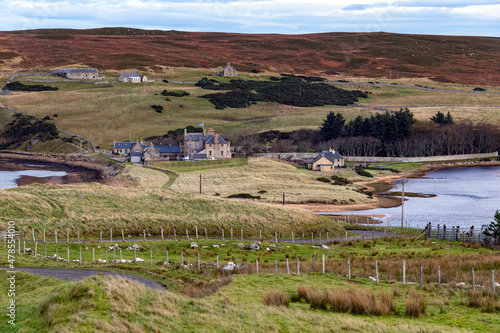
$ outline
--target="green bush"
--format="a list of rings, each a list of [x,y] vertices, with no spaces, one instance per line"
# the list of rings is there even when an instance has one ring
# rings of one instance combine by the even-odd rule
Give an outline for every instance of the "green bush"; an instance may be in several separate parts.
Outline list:
[[[373,178],[373,175],[364,169],[360,168],[355,168],[355,172],[359,175],[365,177]]]
[[[56,91],[59,89],[56,87],[54,87],[42,85],[26,85],[16,81],[6,84],[3,89],[14,91]]]

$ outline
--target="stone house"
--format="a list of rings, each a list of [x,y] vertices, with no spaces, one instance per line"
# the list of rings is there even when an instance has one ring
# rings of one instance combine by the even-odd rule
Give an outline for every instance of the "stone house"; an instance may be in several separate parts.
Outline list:
[[[154,80],[149,80],[145,75],[141,75],[138,73],[126,73],[122,72],[119,77],[118,80],[120,82],[136,83],[149,82],[154,82]]]
[[[231,158],[231,151],[230,142],[223,139],[217,132],[209,128],[207,133],[204,128],[203,133],[188,133],[185,128],[184,135],[184,157],[188,159],[220,159]]]
[[[315,159],[310,163],[308,163],[308,169],[315,171],[327,172],[331,172],[335,171],[335,167],[344,167],[345,163],[345,158],[333,149],[330,148],[328,151],[323,151],[317,155]]]
[[[86,69],[84,68],[78,69],[60,68],[62,69],[57,69],[52,72],[52,75],[57,76],[59,76],[68,79],[84,79],[97,80],[101,80],[105,77],[103,75],[99,75],[98,70],[94,68]]]
[[[231,66],[229,62],[228,62],[226,66],[224,67],[223,74],[221,75],[230,77],[237,76],[238,76],[238,73],[233,66]]]
[[[178,145],[153,145],[152,143],[146,144],[135,142],[116,142],[115,140],[113,147],[113,155],[127,155],[130,161],[136,163],[140,161],[144,162],[155,161],[166,161],[179,160],[181,157],[181,147]]]

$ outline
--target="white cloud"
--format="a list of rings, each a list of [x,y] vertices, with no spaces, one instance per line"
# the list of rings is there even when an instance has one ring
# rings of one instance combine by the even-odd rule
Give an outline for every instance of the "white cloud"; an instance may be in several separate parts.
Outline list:
[[[326,32],[331,31],[386,31],[406,33],[423,33],[446,34],[458,20],[465,24],[461,24],[461,32],[472,35],[500,35],[500,5],[498,1],[478,0],[472,5],[466,0],[422,0],[418,1],[402,0],[356,0],[347,5],[344,0],[247,0],[243,1],[205,0],[150,0],[100,1],[50,0],[40,1],[18,0],[6,1],[0,0],[0,30],[61,27],[74,28],[85,28],[109,26],[120,26],[200,31],[291,33]]]

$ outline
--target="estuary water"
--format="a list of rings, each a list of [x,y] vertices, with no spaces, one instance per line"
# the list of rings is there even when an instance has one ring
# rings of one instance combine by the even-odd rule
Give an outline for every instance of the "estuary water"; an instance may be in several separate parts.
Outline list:
[[[500,210],[500,166],[494,166],[490,167],[464,167],[444,169],[428,173],[423,178],[409,179],[405,186],[405,193],[409,192],[423,194],[435,194],[435,197],[405,197],[404,214],[404,221],[413,227],[422,227],[430,221],[433,225],[441,225],[466,227],[475,226],[476,229],[492,221],[496,210]],[[402,206],[391,208],[385,208],[339,213],[339,215],[382,215],[382,225],[401,226]],[[402,188],[400,179],[391,191],[401,192]]]
[[[23,170],[21,171],[0,171],[0,188],[8,188],[17,186],[17,180],[24,176],[37,177],[37,178],[54,177],[62,177],[68,174],[64,171],[59,171],[37,170]]]

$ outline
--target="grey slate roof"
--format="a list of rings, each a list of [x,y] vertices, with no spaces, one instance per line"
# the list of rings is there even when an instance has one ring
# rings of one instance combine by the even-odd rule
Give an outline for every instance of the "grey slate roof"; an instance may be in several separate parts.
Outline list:
[[[344,159],[344,157],[337,152],[336,151],[333,153],[330,151],[322,151],[321,153],[317,155],[317,157],[313,160],[312,164],[316,163],[318,161],[323,157],[324,157],[330,161],[332,163],[336,162],[335,161],[335,159]]]
[[[130,78],[133,77],[142,77],[142,75],[140,75],[140,74],[136,72],[137,73],[122,73],[121,75],[124,77]]]
[[[154,147],[161,153],[181,153],[181,149],[179,145],[171,145],[173,146],[167,145],[155,145]]]
[[[136,151],[131,154],[129,155],[134,156],[142,156],[144,155],[140,152]]]
[[[84,68],[78,69],[60,68],[62,69],[57,69],[52,72],[53,74],[72,73],[98,73],[97,69],[93,68],[89,69]]]
[[[205,143],[208,144],[213,144],[215,141],[215,137],[214,135],[210,135],[205,139]],[[218,138],[220,144],[223,144],[228,143],[218,134],[217,134]]]
[[[137,143],[135,142],[115,142],[113,148],[116,149],[130,149]]]
[[[204,139],[203,133],[187,133],[186,137],[186,141],[189,141],[190,138],[193,141],[199,141],[200,139]]]
[[[207,154],[202,154],[196,153],[198,154],[193,154],[193,157],[191,158],[196,159],[205,159],[209,158],[207,156]]]

